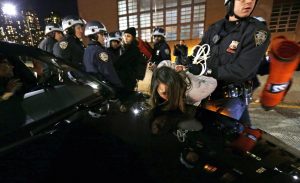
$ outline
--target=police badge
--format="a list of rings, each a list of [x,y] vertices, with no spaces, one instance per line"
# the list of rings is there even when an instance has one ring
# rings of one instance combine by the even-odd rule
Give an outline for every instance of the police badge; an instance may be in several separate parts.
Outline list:
[[[260,31],[256,31],[255,36],[255,40],[256,46],[260,46],[261,45],[266,41],[267,37],[267,32],[263,30],[258,30]]]
[[[60,48],[62,49],[66,49],[68,45],[68,42],[67,41],[63,41],[59,43]]]
[[[169,49],[166,49],[164,50],[166,55],[169,55],[170,53]]]
[[[233,40],[230,44],[226,51],[230,53],[235,53],[238,45],[240,43],[237,41]]]
[[[107,53],[103,52],[102,51],[99,55],[100,60],[106,62],[108,61],[108,57]]]

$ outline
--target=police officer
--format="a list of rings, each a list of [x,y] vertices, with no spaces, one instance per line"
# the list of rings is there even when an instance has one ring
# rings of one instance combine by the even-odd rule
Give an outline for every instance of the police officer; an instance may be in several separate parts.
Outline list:
[[[207,44],[210,46],[210,53],[206,63],[208,67],[204,70],[204,64],[193,64],[189,65],[189,71],[196,75],[202,72],[217,79],[218,85],[216,89],[210,96],[210,101],[213,101],[225,99],[229,102],[240,98],[243,104],[234,109],[240,109],[240,112],[236,111],[238,113],[231,117],[246,125],[250,125],[250,119],[247,108],[247,104],[250,96],[251,96],[251,80],[255,75],[269,44],[270,34],[265,24],[250,16],[256,5],[258,0],[246,0],[242,1],[238,0],[225,0],[225,4],[227,12],[226,16],[209,27],[208,31],[205,33],[200,45]],[[193,57],[198,52],[197,48],[194,52]]]
[[[53,48],[55,43],[62,40],[63,38],[63,31],[61,27],[59,25],[55,24],[49,24],[45,26],[45,37],[40,43],[38,46],[38,48],[39,48],[50,53],[53,53]]]
[[[116,31],[114,32],[110,32],[109,35],[109,46],[108,50],[111,55],[112,59],[113,63],[114,62],[120,57],[121,53],[121,49],[122,33],[120,31]]]
[[[96,21],[91,21],[86,24],[84,34],[89,37],[89,42],[87,47],[85,50],[83,60],[85,71],[92,74],[101,80],[107,81],[111,84],[117,89],[119,89],[123,87],[123,86],[113,66],[112,60],[111,59],[104,45],[105,45],[105,40],[107,35],[107,31],[105,26],[100,22]]]
[[[152,55],[152,62],[154,65],[149,64],[149,68],[153,70],[161,61],[166,60],[171,60],[170,49],[170,48],[165,39],[165,31],[164,29],[160,27],[155,27],[157,28],[154,28],[152,36],[153,36],[154,42],[154,47]]]
[[[83,70],[83,62],[84,46],[81,40],[83,35],[83,30],[84,22],[82,19],[75,16],[66,16],[62,21],[62,26],[63,30],[66,34],[63,40],[54,45],[53,52],[55,56],[65,59],[68,63],[77,68]]]

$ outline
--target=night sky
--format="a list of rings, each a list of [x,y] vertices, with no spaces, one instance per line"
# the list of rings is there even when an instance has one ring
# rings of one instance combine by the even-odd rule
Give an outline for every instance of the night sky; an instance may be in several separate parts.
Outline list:
[[[75,0],[0,0],[0,4],[7,2],[15,4],[17,8],[17,11],[20,12],[20,10],[34,10],[37,14],[40,20],[40,23],[43,24],[44,22],[44,17],[48,16],[52,10],[53,11],[57,12],[63,17],[69,15],[78,15],[77,1]]]

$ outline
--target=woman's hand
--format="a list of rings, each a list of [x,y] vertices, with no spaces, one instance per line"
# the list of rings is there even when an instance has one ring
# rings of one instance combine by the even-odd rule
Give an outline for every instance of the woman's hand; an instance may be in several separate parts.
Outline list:
[[[187,70],[185,69],[187,68],[183,65],[176,65],[175,67],[175,71],[179,72]]]

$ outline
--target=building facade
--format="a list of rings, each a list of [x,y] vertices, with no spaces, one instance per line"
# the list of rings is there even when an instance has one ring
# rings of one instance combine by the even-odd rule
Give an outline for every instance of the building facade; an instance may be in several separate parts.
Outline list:
[[[185,39],[188,44],[193,44],[195,41],[198,42],[203,34],[203,30],[207,30],[208,26],[225,15],[224,0],[107,0],[101,1],[101,6],[97,0],[91,0],[87,1],[83,0],[77,0],[78,4],[78,8],[80,16],[87,20],[100,20],[106,25],[109,31],[124,30],[128,27],[133,26],[137,28],[139,37],[143,39],[151,42],[151,30],[156,26],[161,26],[165,28],[168,33],[167,39],[172,45],[172,42],[177,42],[181,39]],[[284,1],[280,0],[260,0],[252,16],[260,16],[266,19],[273,36],[283,35],[293,40],[298,41],[300,40],[300,23],[299,19],[300,5],[300,0],[288,0]]]
[[[44,21],[45,25],[52,23],[52,24],[56,24],[61,25],[62,21],[60,13],[53,11],[52,10],[48,16],[44,18]]]
[[[25,28],[24,31],[25,42],[22,44],[34,46],[38,45],[41,40],[43,39],[44,35],[44,33],[40,25],[39,19],[36,13],[32,11],[26,10],[28,11],[22,11],[22,14],[24,18],[23,20],[23,24]]]
[[[8,15],[6,14],[2,11],[0,11],[0,40],[18,43],[32,46],[36,46],[40,41],[43,38],[44,34],[41,28],[39,20],[35,12],[31,11],[23,11],[18,15]]]

